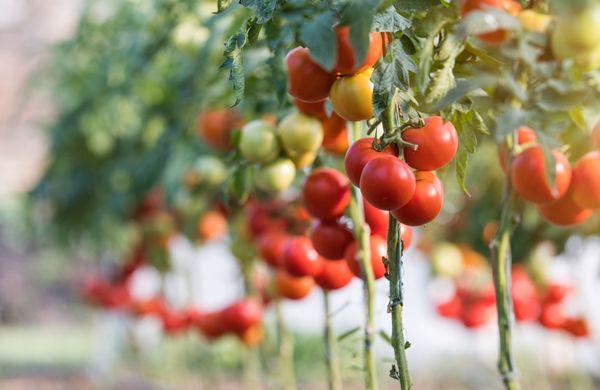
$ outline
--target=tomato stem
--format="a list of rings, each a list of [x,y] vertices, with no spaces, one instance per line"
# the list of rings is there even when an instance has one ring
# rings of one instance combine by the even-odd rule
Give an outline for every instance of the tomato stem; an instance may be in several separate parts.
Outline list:
[[[351,193],[351,198],[349,208],[349,215],[352,220],[354,236],[358,243],[359,249],[358,254],[362,277],[364,284],[364,301],[366,314],[366,318],[364,338],[364,361],[365,383],[366,389],[372,390],[378,388],[377,379],[377,371],[375,363],[375,357],[373,348],[375,332],[374,309],[375,294],[374,287],[374,275],[370,259],[370,231],[368,226],[365,221],[362,203],[362,197],[359,188],[353,187]],[[348,133],[350,145],[360,137],[360,130],[356,122],[352,122],[352,131]]]
[[[277,329],[279,360],[279,370],[281,386],[282,390],[296,390],[296,384],[294,368],[294,349],[293,338],[285,324],[282,313],[280,300],[277,298],[275,301],[275,310]]]
[[[327,290],[323,290],[324,310],[324,328],[325,350],[325,356],[328,373],[328,386],[329,390],[338,390],[342,389],[342,382],[340,368],[340,361],[337,346],[337,341],[333,329],[332,324],[329,294]]]

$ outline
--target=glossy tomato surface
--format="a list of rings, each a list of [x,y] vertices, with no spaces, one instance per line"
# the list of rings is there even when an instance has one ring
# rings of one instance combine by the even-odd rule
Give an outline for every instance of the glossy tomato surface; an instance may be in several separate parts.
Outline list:
[[[354,276],[348,267],[346,261],[342,260],[338,260],[334,261],[326,261],[321,273],[315,277],[315,281],[323,290],[338,290],[348,285]]]
[[[365,166],[369,162],[373,159],[379,157],[386,155],[397,156],[397,151],[391,146],[387,146],[383,151],[379,152],[374,149],[372,145],[373,141],[373,138],[367,137],[358,140],[351,145],[346,153],[344,161],[345,170],[350,180],[354,185],[359,186],[360,181],[360,177]]]
[[[312,103],[322,101],[326,99],[335,80],[335,74],[326,71],[322,68],[310,58],[309,49],[301,47],[296,47],[287,54],[285,61],[287,69],[288,85],[288,92],[294,97],[303,101]]]
[[[285,269],[290,275],[298,277],[318,275],[322,270],[324,259],[318,254],[309,238],[302,236],[297,236],[289,239],[284,246],[283,251],[283,260],[282,262]]]
[[[594,151],[588,153],[579,159],[573,169],[573,174],[571,188],[573,200],[582,208],[596,209],[600,209],[600,151]]]
[[[373,84],[370,79],[372,74],[373,69],[370,68],[360,73],[350,76],[345,76],[338,79],[332,85],[329,96],[333,109],[337,113],[343,118],[349,121],[358,121],[370,119],[373,115],[372,102],[373,88]]]
[[[274,282],[277,293],[282,297],[293,300],[299,300],[309,295],[313,288],[315,283],[313,277],[295,277],[282,270],[277,270],[275,276]]]
[[[337,221],[318,221],[313,226],[311,230],[310,237],[313,245],[315,249],[320,255],[329,260],[338,260],[343,258],[346,248],[354,239],[352,232],[344,225]]]
[[[383,53],[383,43],[381,33],[373,32],[369,33],[369,44],[364,61],[360,64],[356,63],[355,53],[350,42],[349,36],[350,32],[350,28],[346,26],[336,28],[337,59],[334,71],[339,74],[344,75],[352,75],[374,66]]]
[[[302,198],[303,204],[309,214],[318,219],[325,220],[330,220],[338,217],[343,214],[350,201],[350,191],[348,179],[340,172],[331,168],[324,167],[313,170],[307,178],[302,189]]]
[[[420,226],[432,221],[439,213],[443,204],[444,193],[442,184],[434,173],[430,172],[420,171],[415,174],[416,182],[416,188],[413,195],[406,205],[393,211],[393,215],[403,224],[411,226]]]
[[[404,158],[407,164],[415,169],[425,171],[432,171],[441,168],[450,162],[456,153],[458,146],[458,136],[455,128],[451,122],[444,122],[443,118],[437,116],[433,116],[424,119],[425,125],[421,128],[409,128],[402,132],[402,138],[406,141],[414,144],[418,146],[417,151],[407,147],[404,148]]]
[[[373,234],[370,238],[370,262],[374,275],[375,279],[379,279],[385,275],[386,269],[382,259],[387,255],[387,241],[381,237]],[[358,244],[356,241],[351,244],[348,247],[345,254],[345,260],[352,273],[357,277],[361,278],[362,274],[359,259],[357,258],[358,254]]]
[[[378,208],[384,210],[394,210],[406,205],[415,193],[415,177],[409,166],[403,161],[393,156],[384,156],[371,160],[364,168],[360,180],[360,188],[364,197],[369,203]]]

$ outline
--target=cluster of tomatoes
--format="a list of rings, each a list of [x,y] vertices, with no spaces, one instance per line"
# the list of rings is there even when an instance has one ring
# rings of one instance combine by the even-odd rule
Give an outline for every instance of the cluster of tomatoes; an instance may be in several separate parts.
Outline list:
[[[518,131],[517,141],[518,147],[517,154],[512,161],[509,174],[514,189],[521,198],[536,205],[540,214],[548,221],[559,226],[569,226],[581,223],[590,217],[595,209],[600,209],[600,151],[590,151],[579,159],[573,167],[565,155],[558,150],[552,150],[552,159],[555,165],[553,170],[553,181],[554,185],[550,185],[546,173],[546,161],[542,147],[536,143],[536,133],[528,127],[520,127]],[[500,154],[501,160],[505,159],[506,152],[501,149]]]
[[[403,140],[411,145],[403,148],[403,160],[398,158],[398,149],[393,145],[388,146],[380,152],[375,149],[373,137],[360,139],[350,146],[344,160],[346,171],[351,182],[359,187],[365,199],[374,206],[382,210],[391,211],[398,221],[408,226],[420,226],[433,220],[440,212],[443,202],[443,185],[433,171],[443,167],[454,158],[458,145],[458,137],[454,126],[437,115],[424,119],[424,126],[419,128],[407,128],[402,133]]]

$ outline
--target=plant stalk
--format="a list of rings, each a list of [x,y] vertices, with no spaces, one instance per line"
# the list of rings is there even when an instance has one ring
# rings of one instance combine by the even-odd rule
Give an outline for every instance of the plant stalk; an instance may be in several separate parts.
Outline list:
[[[285,324],[281,310],[281,305],[278,298],[275,302],[275,309],[278,341],[279,363],[279,372],[281,388],[284,390],[296,390],[296,382],[294,368],[294,348],[293,339]]]
[[[337,347],[337,340],[332,328],[331,311],[330,306],[329,293],[327,290],[323,290],[325,325],[324,323],[325,356],[328,373],[328,386],[329,390],[342,390],[342,382],[340,368],[340,360]]]
[[[349,215],[353,222],[353,232],[359,246],[358,257],[363,281],[364,301],[366,315],[364,339],[364,359],[365,387],[369,390],[374,390],[378,388],[377,377],[377,371],[373,347],[375,334],[374,307],[375,298],[374,289],[374,276],[370,258],[370,231],[368,226],[365,221],[361,195],[360,191],[357,187],[353,187],[351,193],[351,198],[349,208]],[[352,122],[352,130],[349,134],[349,144],[352,144],[360,135],[360,131],[357,123]]]

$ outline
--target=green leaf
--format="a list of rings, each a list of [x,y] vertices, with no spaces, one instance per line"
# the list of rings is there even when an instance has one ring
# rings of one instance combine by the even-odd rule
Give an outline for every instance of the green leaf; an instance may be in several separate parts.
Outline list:
[[[240,0],[240,4],[248,8],[252,9],[255,13],[256,19],[259,24],[263,24],[272,18],[274,12],[277,6],[277,0]]]
[[[218,0],[217,3],[217,13],[220,13],[226,10],[231,4],[232,0]]]
[[[349,40],[354,52],[355,58],[355,63],[361,64],[366,57],[370,41],[370,33],[374,15],[378,2],[371,0],[351,0],[343,10],[341,24],[350,28],[349,36]]]
[[[441,68],[435,71],[431,77],[431,81],[426,96],[426,102],[431,103],[443,97],[452,89],[456,86],[456,81],[454,75],[454,65],[459,54],[463,51],[464,47],[463,41],[453,34],[449,34],[443,42],[438,53],[438,59],[443,64]]]
[[[392,345],[392,341],[390,336],[383,330],[380,330],[378,333],[378,334],[384,341],[390,345]]]
[[[420,93],[425,93],[430,79],[430,74],[434,53],[436,39],[442,29],[448,21],[444,18],[438,17],[436,22],[432,24],[428,37],[423,41],[419,61],[419,67],[417,75],[417,87]]]
[[[417,12],[426,11],[438,5],[446,3],[441,0],[397,0],[395,3],[396,8],[401,12]]]
[[[355,327],[345,332],[338,336],[337,340],[340,341],[341,341],[349,337],[358,332],[361,328],[362,327]]]
[[[303,25],[300,34],[300,38],[310,50],[311,57],[322,67],[329,72],[334,68],[336,60],[336,40],[335,33],[332,27],[335,22],[335,15],[333,11],[329,10],[318,15],[308,22]]]
[[[374,16],[372,27],[371,26],[372,31],[381,32],[392,32],[405,31],[411,27],[411,22],[407,19],[398,13],[394,7],[388,7],[385,11],[378,13]]]
[[[542,148],[544,154],[544,158],[545,174],[547,182],[552,190],[553,196],[556,191],[555,174],[556,169],[556,165],[554,157],[552,151],[551,141],[548,136],[543,132],[537,132],[538,137],[538,143]]]
[[[467,194],[469,193],[466,187],[466,178],[469,160],[470,156],[474,153],[478,144],[478,135],[489,133],[486,125],[479,113],[472,109],[462,111],[456,110],[452,116],[452,122],[455,126],[457,130],[459,138],[458,149],[455,158],[455,169],[457,181],[461,189]]]
[[[510,106],[506,106],[501,109],[496,118],[496,128],[495,135],[497,141],[502,142],[508,134],[522,126],[530,123],[530,116],[526,111]]]
[[[236,166],[234,169],[226,185],[226,189],[225,198],[227,199],[227,203],[234,204],[242,204],[247,200],[252,189],[252,167],[248,166]]]

